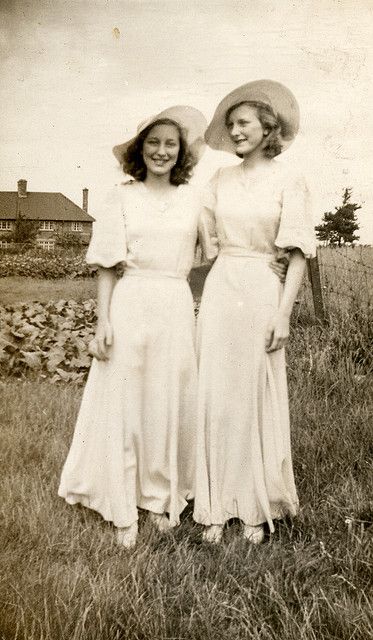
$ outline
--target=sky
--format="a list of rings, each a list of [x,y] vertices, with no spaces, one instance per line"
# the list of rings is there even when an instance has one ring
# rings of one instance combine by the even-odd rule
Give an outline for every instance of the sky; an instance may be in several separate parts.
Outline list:
[[[171,105],[190,104],[200,109],[210,119],[219,101],[234,88],[251,80],[269,78],[283,83],[293,91],[300,105],[301,129],[296,141],[281,157],[281,161],[298,166],[307,176],[314,194],[314,222],[318,224],[323,214],[341,203],[343,188],[353,188],[353,201],[363,205],[359,215],[361,242],[373,244],[373,31],[373,0],[0,0],[1,38],[0,190],[16,190],[17,179],[26,178],[29,191],[59,191],[81,205],[83,187],[89,187],[89,209],[94,216],[106,191],[122,176],[110,149],[133,135],[139,122]],[[233,155],[208,150],[196,170],[195,181],[203,184],[219,166],[237,162]]]

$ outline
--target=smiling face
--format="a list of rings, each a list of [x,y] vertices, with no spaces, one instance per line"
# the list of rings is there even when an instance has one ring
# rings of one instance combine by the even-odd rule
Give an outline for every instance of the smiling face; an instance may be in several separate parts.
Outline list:
[[[180,137],[178,129],[174,124],[155,124],[150,130],[144,140],[142,152],[147,171],[156,176],[162,176],[170,175],[172,169],[175,165],[177,161],[180,148]]]
[[[230,136],[235,146],[236,154],[244,157],[256,153],[262,156],[262,146],[265,136],[268,132],[264,131],[255,107],[250,106],[247,104],[241,104],[232,110],[227,118],[226,125]]]

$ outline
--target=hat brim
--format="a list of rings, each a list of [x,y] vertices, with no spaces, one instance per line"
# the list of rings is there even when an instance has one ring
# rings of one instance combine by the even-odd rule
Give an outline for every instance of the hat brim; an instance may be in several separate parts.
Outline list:
[[[225,121],[227,111],[236,104],[247,101],[261,102],[270,106],[277,117],[281,126],[281,132],[280,136],[282,151],[289,147],[298,132],[300,115],[297,100],[290,90],[280,83],[270,80],[257,80],[245,84],[237,88],[230,93],[219,103],[212,120],[206,131],[205,140],[212,149],[226,151],[236,155],[236,150],[228,132]]]
[[[205,149],[205,140],[204,136],[207,125],[207,120],[201,112],[193,107],[185,105],[177,105],[172,107],[168,108],[144,121],[137,127],[137,134],[130,139],[123,143],[113,147],[113,153],[119,163],[123,164],[123,158],[130,144],[134,142],[139,134],[150,125],[161,119],[170,119],[177,123],[183,130],[189,150],[197,163],[202,156]]]

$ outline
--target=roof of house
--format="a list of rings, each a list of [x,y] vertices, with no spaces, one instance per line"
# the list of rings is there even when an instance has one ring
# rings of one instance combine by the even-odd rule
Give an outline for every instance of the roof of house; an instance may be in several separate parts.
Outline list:
[[[94,218],[88,214],[80,207],[74,203],[61,193],[35,192],[27,192],[27,197],[18,197],[18,193],[13,191],[4,191],[0,193],[0,219],[9,220],[14,220],[20,214],[29,219],[65,221],[94,222]]]

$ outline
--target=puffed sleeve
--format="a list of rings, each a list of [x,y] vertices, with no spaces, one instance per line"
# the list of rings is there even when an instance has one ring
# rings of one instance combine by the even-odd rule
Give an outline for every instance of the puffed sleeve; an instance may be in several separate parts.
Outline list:
[[[215,212],[217,197],[217,191],[219,176],[219,169],[210,180],[201,193],[201,205],[198,226],[198,243],[201,249],[202,256],[201,257],[202,263],[211,261],[217,257],[218,251],[218,242],[215,217]]]
[[[316,243],[312,211],[311,196],[305,178],[299,175],[292,175],[288,177],[282,193],[282,205],[280,222],[275,244],[279,249],[290,249],[299,248],[307,259],[316,255]]]
[[[126,261],[127,255],[125,222],[119,190],[121,186],[116,186],[107,194],[102,207],[93,225],[91,240],[88,249],[86,256],[86,263],[107,268],[112,267],[119,263]]]

